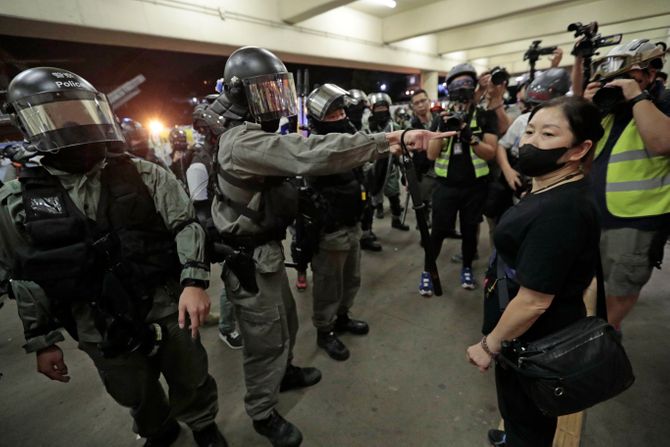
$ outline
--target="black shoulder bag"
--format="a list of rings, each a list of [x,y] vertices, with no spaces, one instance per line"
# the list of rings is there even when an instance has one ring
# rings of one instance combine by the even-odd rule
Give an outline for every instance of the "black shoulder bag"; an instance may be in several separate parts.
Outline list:
[[[598,254],[597,265],[597,316],[586,317],[570,325],[559,331],[535,341],[526,343],[518,340],[504,342],[500,354],[495,358],[500,366],[516,371],[522,385],[537,407],[547,416],[554,417],[578,412],[616,396],[631,386],[635,380],[630,362],[621,343],[621,338],[607,321],[602,266]]]

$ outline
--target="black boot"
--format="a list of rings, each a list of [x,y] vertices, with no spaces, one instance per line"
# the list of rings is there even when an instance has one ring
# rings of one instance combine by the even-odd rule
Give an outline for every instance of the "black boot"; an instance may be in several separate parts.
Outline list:
[[[161,432],[153,436],[147,438],[144,447],[168,447],[174,443],[178,437],[180,430],[180,426],[178,422],[171,418],[165,425],[162,429]]]
[[[375,207],[375,217],[378,219],[384,218],[384,209],[383,204],[380,204]]]
[[[322,376],[320,371],[317,368],[309,367],[300,368],[289,363],[280,386],[280,392],[289,391],[289,390],[308,387],[314,385],[320,381]]]
[[[276,410],[272,410],[270,416],[263,420],[253,421],[253,426],[256,432],[268,438],[268,439],[274,447],[296,447],[300,445],[302,441],[302,435],[296,426],[285,420]]]
[[[361,249],[366,250],[373,251],[377,252],[382,250],[382,247],[380,243],[376,241],[372,234],[367,234],[369,235],[364,234],[360,240],[360,245]]]
[[[228,447],[228,444],[215,423],[213,423],[198,431],[193,431],[193,436],[196,442],[199,447]]]
[[[402,223],[400,216],[393,216],[392,218],[392,222],[391,227],[403,231],[409,231],[410,227],[407,225]]]
[[[369,333],[369,326],[365,321],[351,319],[348,314],[342,314],[337,317],[334,327],[334,332],[348,332],[352,334],[359,335],[364,335]]]
[[[350,352],[337,336],[332,332],[317,331],[317,345],[325,350],[331,358],[340,361],[344,361],[348,359],[350,355]]]

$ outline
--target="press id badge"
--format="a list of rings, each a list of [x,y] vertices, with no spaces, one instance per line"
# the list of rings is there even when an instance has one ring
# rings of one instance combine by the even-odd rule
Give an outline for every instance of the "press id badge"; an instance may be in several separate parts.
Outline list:
[[[463,154],[462,145],[460,141],[458,141],[454,143],[453,148],[453,154],[455,155],[459,155]]]

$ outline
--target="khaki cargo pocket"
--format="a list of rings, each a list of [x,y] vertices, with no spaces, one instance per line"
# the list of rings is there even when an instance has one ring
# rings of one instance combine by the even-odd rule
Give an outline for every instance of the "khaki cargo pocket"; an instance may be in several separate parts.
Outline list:
[[[279,309],[275,308],[257,309],[241,308],[239,314],[239,319],[240,331],[243,338],[245,351],[251,355],[266,355],[283,350],[284,341],[282,334],[282,327]]]

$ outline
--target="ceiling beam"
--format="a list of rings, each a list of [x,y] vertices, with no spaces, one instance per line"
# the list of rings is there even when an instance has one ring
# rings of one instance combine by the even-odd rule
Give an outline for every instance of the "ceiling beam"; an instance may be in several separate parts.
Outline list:
[[[659,35],[658,30],[666,29],[670,28],[670,14],[650,18],[633,20],[629,22],[607,25],[599,27],[599,33],[605,36],[618,33],[623,34],[623,41],[627,41],[632,40],[631,34],[647,33],[650,37]],[[472,59],[483,58],[505,54],[513,54],[524,53],[528,48],[531,43],[531,39],[524,39],[516,41],[470,49],[464,52],[466,60]],[[541,47],[568,44],[572,45],[575,39],[571,33],[565,31],[557,34],[550,34],[535,36],[532,40],[542,39]],[[605,52],[609,49],[605,47],[601,52]]]
[[[292,25],[306,20],[335,8],[343,6],[352,2],[354,0],[279,0],[279,10],[281,19],[285,22]]]
[[[630,0],[598,0],[564,5],[554,5],[520,15],[509,16],[500,20],[491,21],[484,23],[466,26],[438,33],[438,53],[446,53],[460,51],[508,42],[526,39],[531,40],[544,35],[566,33],[567,26],[572,22],[579,20],[586,23],[597,19],[601,25],[613,24],[633,20],[653,17],[670,13],[670,0],[647,0],[635,3],[635,7],[631,7]]]
[[[465,7],[461,0],[443,0],[428,5],[392,15],[383,19],[383,39],[385,43],[389,43],[417,36],[441,31],[470,24],[480,23],[487,20],[496,19],[505,16],[517,15],[521,13],[542,8],[548,6],[574,2],[574,0],[478,0]]]

